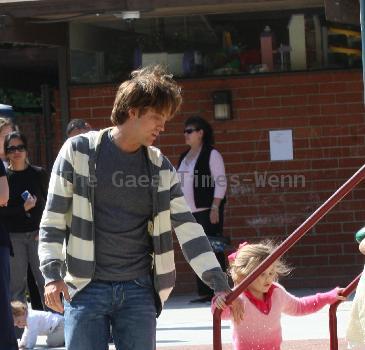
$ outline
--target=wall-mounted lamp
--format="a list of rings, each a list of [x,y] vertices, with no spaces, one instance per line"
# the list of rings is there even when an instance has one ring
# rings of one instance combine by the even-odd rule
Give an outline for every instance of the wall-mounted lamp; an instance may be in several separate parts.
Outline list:
[[[227,90],[222,90],[220,91],[216,91],[212,93],[214,108],[214,119],[219,120],[227,120],[232,119],[232,104],[231,91]]]

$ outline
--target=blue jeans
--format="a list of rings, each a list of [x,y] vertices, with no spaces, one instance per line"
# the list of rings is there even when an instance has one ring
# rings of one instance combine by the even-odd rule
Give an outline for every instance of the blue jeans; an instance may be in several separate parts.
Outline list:
[[[65,341],[67,350],[107,350],[111,324],[114,342],[117,350],[154,350],[156,342],[156,310],[154,298],[154,291],[150,276],[146,276],[135,280],[119,282],[97,281],[92,281],[69,302],[65,301]]]

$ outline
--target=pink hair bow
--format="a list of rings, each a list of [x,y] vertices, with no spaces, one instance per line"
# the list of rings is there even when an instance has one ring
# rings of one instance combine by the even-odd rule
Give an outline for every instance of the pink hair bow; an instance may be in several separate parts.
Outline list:
[[[235,259],[240,248],[244,247],[244,246],[248,245],[248,242],[246,241],[244,242],[239,244],[239,246],[237,250],[229,255],[228,254],[228,259],[229,263],[232,263]]]

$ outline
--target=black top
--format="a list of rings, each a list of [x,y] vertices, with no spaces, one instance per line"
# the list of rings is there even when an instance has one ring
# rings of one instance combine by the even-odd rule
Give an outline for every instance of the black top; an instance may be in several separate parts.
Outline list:
[[[5,225],[6,229],[11,233],[22,232],[28,232],[38,230],[41,218],[45,205],[47,195],[48,183],[48,176],[45,170],[42,168],[30,165],[24,170],[20,171],[16,171],[8,169],[7,173],[9,185],[9,199],[7,207],[0,207],[0,214],[1,220]],[[35,207],[26,212],[24,209],[24,201],[20,194],[27,190],[38,198]]]
[[[10,248],[11,250],[11,245],[9,235],[7,231],[5,229],[3,225],[3,220],[1,220],[0,223],[0,246],[6,246]],[[0,159],[0,177],[6,176],[6,174],[4,166],[2,161]]]

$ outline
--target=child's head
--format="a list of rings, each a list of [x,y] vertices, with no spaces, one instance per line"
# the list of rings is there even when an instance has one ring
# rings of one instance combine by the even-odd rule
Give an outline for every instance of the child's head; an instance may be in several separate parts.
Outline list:
[[[230,268],[230,273],[236,286],[238,284],[246,277],[270,255],[274,251],[277,246],[272,241],[266,240],[261,242],[252,244],[242,244],[238,250],[234,255],[234,260],[231,261]],[[279,277],[284,276],[289,274],[291,270],[285,263],[283,259],[280,258],[274,262],[263,274],[268,273],[272,276],[272,281],[277,281]]]
[[[12,301],[11,304],[12,313],[14,322],[14,325],[20,328],[24,328],[26,326],[26,322],[28,313],[27,305],[24,303],[20,301]]]

